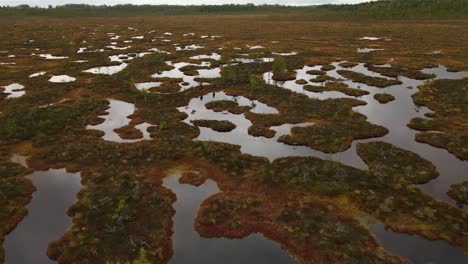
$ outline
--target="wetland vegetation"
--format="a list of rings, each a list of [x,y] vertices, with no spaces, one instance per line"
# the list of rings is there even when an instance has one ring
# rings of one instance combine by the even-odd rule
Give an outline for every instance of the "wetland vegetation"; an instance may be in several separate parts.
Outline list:
[[[429,1],[418,16],[413,13],[420,0],[404,1],[395,0],[356,5],[305,7],[255,6],[127,6],[99,7],[74,5],[45,9],[21,6],[0,8],[0,191],[0,263],[15,263],[22,250],[18,245],[32,246],[25,256],[63,263],[194,263],[196,259],[209,263],[417,263],[424,255],[430,261],[449,256],[451,263],[468,263],[467,170],[468,166],[468,28],[465,0]],[[60,218],[55,230],[35,223],[40,216]],[[43,193],[67,195],[46,200],[54,211],[41,211]],[[44,229],[47,233],[31,245],[23,234]],[[367,20],[394,9],[392,20]],[[379,49],[365,54],[357,49]],[[431,251],[416,247],[430,244]]]

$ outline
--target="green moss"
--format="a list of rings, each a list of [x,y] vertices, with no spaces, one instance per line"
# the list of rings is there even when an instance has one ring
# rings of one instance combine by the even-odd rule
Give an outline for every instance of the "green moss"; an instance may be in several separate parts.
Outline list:
[[[213,196],[203,203],[197,217],[196,228],[203,235],[211,237],[215,236],[242,237],[254,232],[259,232],[270,238],[276,239],[282,244],[303,263],[340,262],[353,262],[359,258],[359,262],[372,263],[401,263],[400,259],[386,254],[378,246],[367,229],[362,226],[355,220],[346,215],[343,211],[331,204],[321,201],[305,201],[293,202],[270,200],[247,194],[226,193]]]
[[[320,75],[318,76],[322,75],[326,75],[327,74],[326,71],[318,70],[310,70],[306,72],[307,74],[314,75]]]
[[[116,129],[113,130],[117,133],[118,133],[121,138],[126,139],[138,139],[143,137],[143,133],[132,125],[129,125]]]
[[[238,106],[238,104],[236,102],[227,100],[219,100],[215,101],[212,101],[205,104],[206,108],[209,109],[210,109],[216,112],[221,112],[226,110],[232,107]]]
[[[188,65],[181,68],[180,69],[185,75],[192,76],[198,75],[198,70],[203,69],[210,69],[210,67],[204,67],[193,65]]]
[[[170,253],[168,249],[167,230],[166,226],[170,223],[173,211],[170,205],[174,200],[173,196],[167,195],[167,191],[153,184],[142,181],[127,172],[116,173],[111,171],[104,173],[97,172],[89,176],[86,186],[79,194],[80,200],[69,209],[73,224],[63,237],[49,245],[48,254],[51,258],[62,262],[85,263],[93,262],[106,263],[106,261],[117,262],[124,262],[134,259],[141,258],[141,246],[145,245],[148,251],[144,256],[153,262],[162,262]],[[143,214],[138,208],[147,208]],[[120,243],[114,243],[117,239]]]
[[[324,65],[321,67],[321,71],[326,71],[335,70],[333,69],[337,68],[332,65]]]
[[[346,68],[350,68],[354,67],[358,65],[358,63],[352,62],[343,62],[338,65],[341,67]]]
[[[397,78],[395,77],[402,76],[407,77],[413,79],[422,80],[435,78],[435,74],[427,74],[422,72],[418,70],[408,69],[400,67],[393,66],[391,67],[379,67],[368,64],[364,65],[370,70],[381,74],[385,76],[390,77]]]
[[[308,85],[304,86],[304,89],[308,91],[316,92],[331,91],[338,91],[350,96],[355,96],[357,97],[369,94],[369,92],[364,90],[357,89],[351,88],[347,85],[343,83],[337,82],[328,82],[323,86],[318,86]]]
[[[200,131],[196,126],[192,126],[188,124],[180,122],[174,123],[167,123],[163,122],[163,126],[154,127],[150,127],[148,130],[153,138],[164,138],[165,140],[169,140],[174,139],[178,137],[185,137],[190,139],[195,138],[199,135]]]
[[[433,130],[442,132],[443,133],[424,132],[416,135],[416,140],[437,147],[444,148],[459,158],[466,160],[468,159],[468,136],[467,132],[468,112],[468,78],[457,80],[436,80],[419,87],[419,91],[413,95],[413,100],[418,105],[425,106],[436,112],[435,115],[430,121],[415,118],[407,125],[412,128],[423,131],[428,131]]]
[[[2,114],[0,114],[0,122],[2,125],[0,128],[0,144],[9,144],[17,142],[21,140],[30,139],[41,136],[49,136],[58,133],[62,133],[67,128],[85,126],[88,117],[95,115],[106,106],[106,101],[98,100],[85,100],[72,104],[63,104],[40,108],[26,109],[22,108]]]
[[[279,72],[274,72],[272,78],[273,80],[282,82],[285,81],[294,80],[295,78],[295,74],[297,73],[290,71],[281,71]]]
[[[395,100],[395,97],[393,95],[384,93],[386,94],[376,94],[374,95],[374,99],[378,101],[380,103],[385,104],[394,100]]]
[[[468,136],[460,136],[460,137],[442,133],[423,132],[423,133],[416,134],[416,141],[429,144],[435,147],[444,148],[457,157],[464,160],[468,160]]]
[[[339,209],[325,203],[315,202],[307,203],[291,203],[284,207],[276,220],[279,225],[283,224],[289,238],[298,243],[307,245],[311,248],[312,244],[324,258],[330,261],[337,261],[352,262],[357,259],[362,263],[401,263],[401,259],[384,254],[378,253],[382,250],[375,247],[375,242],[372,240],[368,230],[359,224],[355,220],[337,212]],[[351,245],[357,246],[356,248],[349,246]]]
[[[195,125],[201,127],[208,127],[212,129],[213,130],[220,132],[229,132],[236,128],[236,127],[232,122],[225,120],[220,121],[218,120],[192,120],[191,122]]]
[[[183,184],[191,184],[195,186],[199,186],[206,182],[207,176],[197,171],[186,171],[188,172],[183,172],[180,178],[179,177],[179,182]]]
[[[468,181],[464,181],[464,182],[457,184],[452,185],[450,186],[450,190],[448,191],[448,195],[455,200],[461,203],[468,204]]]
[[[263,176],[264,180],[275,185],[285,187],[298,187],[303,188],[312,193],[328,195],[336,195],[346,193],[353,190],[354,181],[358,181],[365,177],[366,173],[360,170],[342,164],[337,162],[322,160],[317,158],[309,157],[304,158],[300,157],[288,157],[274,160],[268,170]]]
[[[205,107],[214,111],[217,112],[227,111],[233,114],[241,114],[250,110],[252,108],[249,106],[239,106],[237,102],[226,100],[218,100],[216,101],[212,101],[205,104]]]
[[[335,79],[336,78],[326,75],[318,75],[318,76],[314,78],[309,80],[310,82],[321,83],[328,81],[334,81]]]
[[[458,80],[436,80],[425,85],[419,86],[419,91],[412,96],[415,103],[421,106],[426,106],[434,111],[438,114],[443,116],[464,115],[468,115],[468,78]]]
[[[242,64],[224,67],[221,70],[221,83],[225,85],[245,85],[250,84],[251,78],[253,74],[263,74],[263,73],[271,70],[271,64],[267,63],[250,63],[248,64]]]
[[[368,164],[370,172],[381,181],[393,182],[395,183],[402,180],[415,184],[421,184],[426,183],[435,178],[439,175],[435,167],[431,162],[424,159],[412,152],[396,147],[391,144],[384,142],[372,142],[368,143],[357,143],[357,154]]]
[[[187,116],[176,109],[187,105],[191,99],[220,90],[260,101],[279,110],[279,114],[266,115],[249,112],[250,107],[214,105],[215,109],[244,115],[253,123],[248,132],[253,135],[272,137],[274,132],[270,127],[289,123],[312,122],[326,126],[309,132],[318,133],[311,142],[321,149],[336,151],[347,147],[354,138],[371,135],[377,128],[365,123],[365,116],[351,109],[366,102],[349,98],[318,100],[272,85],[266,85],[261,79],[262,74],[272,70],[272,63],[241,64],[222,67],[222,78],[208,81],[212,84],[179,92],[181,79],[164,79],[164,84],[145,95],[138,92],[133,83],[148,81],[150,74],[171,68],[164,61],[187,62],[191,56],[209,52],[214,48],[223,47],[221,62],[211,61],[213,67],[230,64],[237,55],[230,45],[245,47],[246,42],[277,40],[278,50],[298,50],[299,55],[285,57],[286,69],[297,69],[306,65],[326,65],[339,57],[345,60],[383,64],[389,57],[387,52],[366,55],[349,52],[349,47],[357,44],[356,33],[365,33],[361,23],[336,23],[332,21],[302,21],[279,18],[284,26],[280,37],[275,30],[251,32],[251,24],[266,25],[272,21],[270,17],[245,16],[231,19],[208,16],[202,18],[165,16],[138,18],[97,18],[76,20],[18,19],[0,29],[9,37],[0,39],[0,50],[8,50],[17,55],[15,67],[1,66],[0,85],[18,82],[26,86],[27,94],[20,98],[0,101],[0,148],[4,146],[7,158],[17,148],[26,147],[35,165],[73,168],[82,170],[84,188],[70,212],[74,223],[61,240],[51,245],[48,254],[66,263],[167,262],[170,256],[171,203],[174,197],[160,186],[161,176],[157,174],[167,166],[196,160],[214,167],[211,176],[231,199],[219,204],[228,217],[216,219],[231,233],[243,228],[262,233],[274,228],[284,237],[272,236],[268,238],[280,242],[292,254],[312,263],[329,262],[345,262],[374,263],[388,259],[388,255],[382,252],[354,218],[354,214],[368,213],[394,230],[446,241],[466,249],[465,232],[466,213],[425,195],[409,181],[401,177],[396,181],[381,181],[379,177],[392,179],[397,173],[387,167],[380,175],[374,170],[364,171],[335,162],[311,158],[285,158],[270,162],[266,159],[242,154],[239,146],[215,142],[195,141],[200,129],[182,122]],[[385,70],[389,74],[407,75],[409,70],[441,63],[462,70],[466,64],[462,23],[374,23],[369,34],[382,29],[393,39],[385,44],[402,69]],[[173,33],[173,43],[193,44],[181,36],[187,30],[201,28],[224,37],[213,42],[196,38],[207,49],[166,54],[151,54],[137,58],[136,54],[154,47],[148,32],[145,39],[133,42],[128,52],[134,58],[125,70],[112,76],[86,74],[81,71],[92,67],[118,64],[109,61],[108,56],[123,53],[119,51],[76,54],[80,42],[87,40],[90,46],[103,47],[109,43],[106,27],[109,23],[117,26],[111,30],[122,37],[135,33],[127,27],[138,24],[139,33],[166,27]],[[448,140],[438,139],[444,147],[455,146],[459,148],[466,130],[464,115],[464,81],[449,82],[441,81],[439,85],[446,88],[423,87],[423,103],[438,110],[432,121],[414,121],[421,130],[440,130],[455,137]],[[132,118],[158,125],[151,128],[152,139],[132,144],[121,144],[104,141],[94,132],[84,129],[87,124],[99,122],[96,118],[106,106],[105,98],[114,98],[135,104],[138,110]],[[23,213],[24,201],[13,198],[7,202],[0,200],[1,227],[13,226],[20,220],[19,213]],[[9,165],[0,174],[15,172],[0,184],[2,189],[22,197],[28,192],[21,172]],[[68,74],[78,78],[74,83],[53,84],[48,82],[48,76],[26,78],[30,74],[43,70],[50,74]],[[29,56],[37,45],[48,53],[70,55],[70,60],[56,61]],[[326,82],[326,88],[360,96],[364,91],[351,90],[321,77]],[[444,42],[446,55],[431,57],[418,55]],[[297,26],[307,25],[307,31],[317,39],[311,42]],[[330,39],[347,41],[346,45],[329,45]],[[92,30],[102,24],[91,38],[83,27]],[[184,72],[194,74],[198,67],[185,67]],[[294,41],[294,46],[280,38],[285,34]],[[172,44],[157,43],[165,50],[173,49]],[[26,43],[24,36],[33,36],[36,43]],[[88,59],[88,64],[72,63],[77,59]],[[308,144],[309,131],[299,139]],[[265,57],[265,53],[257,52],[251,58]],[[33,149],[23,141],[33,139]],[[228,35],[219,28],[234,29]],[[42,109],[37,107],[52,103],[56,105]],[[261,204],[245,202],[249,197]],[[322,70],[327,71],[334,68],[328,64]],[[410,70],[411,77],[420,73]],[[56,103],[69,97],[69,102]],[[352,236],[358,243],[349,242]],[[255,194],[238,194],[247,191]]]
[[[344,70],[339,70],[338,73],[344,77],[348,79],[350,79],[354,82],[362,83],[371,86],[380,87],[378,88],[383,88],[394,85],[402,84],[402,82],[398,80],[393,79],[389,79],[378,77],[373,77],[360,73],[352,71]]]
[[[276,132],[264,126],[257,126],[253,125],[248,128],[248,133],[253,136],[256,137],[257,137],[264,136],[262,137],[270,138],[274,137],[274,136]]]
[[[292,128],[291,135],[285,135],[280,137],[278,141],[293,145],[304,145],[328,153],[334,153],[343,151],[347,149],[351,146],[353,140],[384,136],[389,131],[383,127],[366,122],[359,122],[353,123],[349,122],[347,123],[338,123],[316,124],[312,126],[304,127],[296,127]]]
[[[3,242],[4,238],[23,218],[27,213],[26,205],[30,201],[32,194],[36,188],[32,185],[31,181],[25,178],[26,169],[16,164],[12,163],[0,158],[0,238],[0,242]],[[3,248],[0,247],[0,262],[4,262],[4,255]]]
[[[302,79],[298,79],[300,80],[296,80],[295,83],[301,85],[307,84],[308,82],[309,81]]]
[[[413,129],[421,131],[432,131],[436,130],[441,131],[444,127],[442,120],[435,119],[419,118],[413,118],[407,126]]]
[[[272,70],[274,74],[286,71],[287,69],[287,64],[286,60],[282,57],[281,58],[280,56],[275,58],[272,64]]]

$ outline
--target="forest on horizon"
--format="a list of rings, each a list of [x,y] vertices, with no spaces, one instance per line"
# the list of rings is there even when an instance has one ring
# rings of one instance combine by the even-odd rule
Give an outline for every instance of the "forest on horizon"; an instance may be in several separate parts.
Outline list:
[[[42,8],[25,5],[0,7],[0,17],[23,16],[39,16],[62,17],[85,16],[95,17],[108,16],[148,16],[171,15],[202,15],[225,14],[279,14],[304,16],[308,18],[360,18],[383,19],[468,19],[468,0],[381,0],[357,4],[352,4],[305,6],[261,5],[248,4],[242,5],[237,4],[219,5],[189,5],[185,6],[177,5],[130,5],[132,4],[110,6],[106,5],[97,6],[82,4],[69,4],[61,6]]]

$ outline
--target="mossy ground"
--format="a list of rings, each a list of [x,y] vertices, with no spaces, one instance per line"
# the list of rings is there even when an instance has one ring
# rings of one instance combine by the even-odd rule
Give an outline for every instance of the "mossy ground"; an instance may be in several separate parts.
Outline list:
[[[434,165],[430,162],[423,159],[414,153],[394,146],[388,143],[382,142],[373,142],[369,143],[358,143],[357,148],[357,152],[362,159],[369,165],[369,169],[373,175],[379,178],[380,180],[388,183],[402,181],[406,181],[415,184],[423,184],[435,178],[439,175]]]
[[[351,88],[347,85],[343,83],[337,82],[328,82],[323,86],[306,85],[305,84],[304,89],[308,91],[318,92],[329,91],[338,91],[350,96],[360,97],[361,96],[369,94],[369,92],[364,90]]]
[[[411,120],[408,126],[416,130],[427,131],[416,135],[416,141],[429,144],[433,146],[446,149],[451,153],[461,159],[468,160],[468,87],[468,78],[458,80],[436,80],[419,87],[419,91],[413,95],[413,99],[416,104],[422,106],[426,106],[435,112],[434,116],[430,119],[415,118]]]
[[[393,95],[389,94],[376,94],[374,95],[374,99],[375,99],[380,103],[385,104],[394,100],[395,100],[395,97]]]
[[[338,73],[344,77],[350,79],[355,82],[363,83],[368,85],[377,87],[381,88],[385,88],[394,85],[402,84],[402,82],[398,80],[392,79],[388,79],[380,77],[374,77],[370,76],[360,73],[352,71],[344,70],[339,70]]]
[[[468,204],[468,182],[466,181],[459,184],[455,184],[451,186],[449,191],[448,194],[451,197],[461,203]]]
[[[236,128],[235,124],[229,121],[225,120],[220,121],[218,120],[194,120],[190,122],[199,127],[206,127],[210,128],[215,131],[222,132],[229,132]]]
[[[207,177],[206,175],[200,173],[200,172],[193,171],[189,171],[187,172],[183,172],[180,178],[179,177],[179,182],[185,184],[191,184],[195,186],[199,186],[203,184],[206,181]]]
[[[35,190],[32,182],[24,177],[29,171],[25,168],[8,160],[7,152],[3,149],[0,149],[0,227],[0,242],[3,242],[4,238],[27,214],[26,204],[31,200],[32,194]],[[4,255],[3,246],[0,249],[0,262],[4,262]]]
[[[387,67],[378,67],[368,64],[366,66],[369,70],[380,73],[385,76],[390,77],[395,77],[402,76],[413,79],[419,80],[423,80],[430,79],[435,77],[435,75],[431,74],[427,74],[417,70],[404,68],[395,66]]]
[[[321,151],[327,153],[333,153],[343,151],[349,148],[354,140],[359,139],[363,139],[383,136],[388,133],[388,130],[383,127],[366,122],[353,123],[349,122],[344,124],[333,123],[317,124],[307,127],[294,127],[291,131],[291,135],[280,136],[279,141],[292,145],[304,145]]]
[[[205,107],[214,111],[217,112],[227,111],[233,114],[241,114],[250,110],[252,108],[249,106],[239,106],[236,102],[227,100],[218,100],[216,101],[212,101],[205,104]]]
[[[415,70],[439,64],[455,69],[467,69],[466,21],[426,23],[422,21],[380,23],[312,21],[304,17],[293,20],[282,16],[233,16],[104,18],[69,19],[65,18],[1,18],[0,49],[16,54],[15,58],[1,58],[1,62],[14,59],[17,65],[1,65],[0,86],[18,82],[26,86],[26,95],[16,99],[5,99],[5,94],[0,94],[0,143],[3,169],[0,190],[12,190],[7,207],[0,207],[2,237],[21,220],[33,187],[24,177],[25,170],[8,162],[9,156],[26,144],[25,154],[31,155],[30,166],[34,169],[61,167],[81,172],[84,187],[69,212],[73,224],[61,238],[50,245],[48,255],[62,263],[96,263],[132,261],[140,257],[142,247],[146,249],[148,259],[155,263],[166,263],[172,254],[171,241],[173,194],[160,184],[168,169],[182,165],[212,178],[237,206],[252,198],[260,200],[259,220],[245,221],[251,212],[227,210],[242,225],[229,228],[253,230],[286,237],[279,240],[289,252],[299,258],[307,256],[327,262],[343,259],[399,262],[382,251],[356,219],[355,212],[370,214],[396,231],[420,235],[432,239],[443,239],[468,251],[465,237],[466,213],[422,193],[413,184],[435,177],[432,171],[421,176],[420,164],[430,165],[413,155],[401,150],[388,152],[391,160],[382,160],[378,154],[369,159],[370,171],[359,170],[336,162],[312,158],[284,158],[270,162],[265,158],[241,154],[239,146],[216,142],[193,141],[200,133],[199,128],[182,122],[187,116],[177,110],[192,99],[209,93],[222,91],[260,101],[277,109],[279,114],[269,115],[252,113],[238,106],[219,103],[212,108],[243,114],[252,122],[249,133],[258,136],[274,137],[271,127],[288,123],[315,122],[313,127],[293,129],[292,135],[282,139],[293,144],[307,145],[325,152],[337,152],[348,148],[354,139],[382,136],[388,132],[385,128],[367,122],[365,116],[354,111],[352,107],[366,103],[355,99],[338,99],[318,100],[272,85],[263,84],[260,75],[272,69],[272,62],[223,67],[221,79],[207,80],[210,84],[179,92],[178,80],[163,79],[164,85],[142,94],[133,84],[152,80],[149,75],[172,68],[164,61],[188,62],[191,56],[210,53],[221,47],[221,63],[228,63],[240,53],[251,52],[246,45],[263,44],[268,51],[295,50],[299,54],[285,58],[288,72],[309,65],[325,65],[321,71],[333,70],[331,64],[338,58],[372,64],[385,64],[390,57],[402,68]],[[445,137],[454,136],[439,144],[459,152],[458,144],[464,144],[464,104],[466,80],[445,83],[441,81],[423,86],[413,100],[436,111],[436,115],[448,128]],[[132,118],[157,125],[149,129],[152,139],[127,145],[104,141],[99,134],[84,127],[103,121],[98,118],[107,108],[107,97],[135,104],[137,110]],[[127,68],[115,75],[95,75],[82,72],[92,67],[116,64],[108,60],[109,55],[146,52],[155,46],[172,54],[151,54],[132,60]],[[76,54],[81,46],[103,47],[109,44],[109,32],[128,38],[144,34],[144,40],[134,40],[128,50]],[[363,43],[359,36],[383,35],[393,41],[378,41],[384,51],[367,54],[356,53],[355,49]],[[175,52],[172,44],[153,40],[155,29],[173,32],[172,43],[203,45],[203,49]],[[50,74],[65,74],[78,78],[75,82],[58,84],[47,82]],[[350,73],[356,81],[384,86],[396,83]],[[29,55],[39,48],[40,52],[68,56],[67,60],[49,60]],[[183,37],[186,32],[223,36],[215,40]],[[406,164],[403,156],[418,163],[410,168],[395,169],[388,164]],[[321,229],[325,245],[320,246],[312,234]],[[446,52],[435,57],[423,54],[442,48]],[[40,71],[47,71],[46,75],[34,78],[27,76]],[[362,154],[375,151],[369,145],[361,147]],[[443,86],[458,91],[444,95]],[[250,57],[262,58],[264,54],[257,52]],[[194,68],[186,68],[184,72],[193,74]],[[72,61],[89,60],[85,64]],[[384,169],[377,173],[375,166]],[[320,216],[321,222],[311,216]]]
[[[301,263],[324,263],[347,262],[394,263],[404,263],[399,259],[383,252],[367,229],[362,226],[354,219],[345,214],[341,209],[330,203],[316,200],[308,201],[266,201],[254,194],[232,193],[224,193],[210,197],[204,202],[199,211],[195,225],[198,232],[207,237],[216,237],[220,236],[236,238],[243,237],[254,232],[260,232],[269,238],[279,241],[290,252],[297,256]],[[352,243],[358,247],[352,248],[346,246]]]

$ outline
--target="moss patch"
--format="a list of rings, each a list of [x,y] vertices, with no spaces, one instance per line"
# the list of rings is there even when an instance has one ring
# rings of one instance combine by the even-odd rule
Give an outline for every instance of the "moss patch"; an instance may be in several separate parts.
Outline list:
[[[336,67],[332,65],[324,65],[321,67],[321,71],[327,71],[334,70]]]
[[[445,149],[457,157],[464,160],[468,160],[468,136],[455,136],[447,134],[441,133],[436,133],[426,132],[424,133],[416,134],[415,139],[417,142],[426,143],[436,147]]]
[[[358,63],[352,62],[343,62],[338,65],[341,67],[346,68],[350,68],[354,67],[358,65]]]
[[[31,182],[31,181],[25,178],[27,170],[19,165],[7,161],[0,156],[0,234],[0,242],[3,243],[4,237],[26,216],[27,212],[26,206],[32,198],[32,194],[35,190],[35,188]],[[0,248],[0,262],[4,262],[4,255],[3,248]]]
[[[80,201],[71,207],[68,212],[74,222],[62,238],[51,243],[47,251],[48,256],[61,263],[82,263],[97,262],[104,263],[108,261],[113,263],[131,261],[138,258],[141,248],[145,248],[148,252],[147,257],[153,262],[164,262],[173,254],[169,237],[170,231],[167,227],[174,212],[171,206],[176,197],[168,194],[166,190],[153,184],[141,181],[126,172],[118,173],[95,173],[90,176],[85,188],[78,194]],[[143,212],[139,208],[147,208]],[[111,241],[121,241],[116,244]]]
[[[468,181],[466,181],[464,182],[450,186],[450,189],[447,194],[452,198],[457,201],[461,203],[468,204]]]
[[[212,101],[205,104],[205,107],[214,111],[217,112],[227,111],[233,114],[240,114],[248,111],[252,108],[249,106],[239,106],[237,102],[226,100],[218,100],[216,101]]]
[[[206,181],[207,177],[203,174],[197,171],[198,172],[193,171],[189,171],[187,172],[183,172],[180,178],[179,177],[179,182],[183,184],[190,184],[195,186],[199,186],[203,184]]]
[[[374,97],[375,101],[376,100],[380,103],[385,104],[394,100],[395,100],[395,97],[393,95],[389,94],[375,94]]]
[[[207,127],[219,132],[227,132],[231,131],[236,128],[235,124],[229,121],[225,120],[220,121],[218,120],[192,120],[191,122],[195,125],[201,127]]]
[[[357,97],[369,94],[369,92],[364,90],[357,89],[351,88],[347,85],[343,83],[337,82],[328,82],[323,86],[305,85],[304,88],[305,90],[314,92],[333,91],[338,91],[350,96],[355,96]]]
[[[113,130],[117,133],[118,133],[121,138],[126,139],[138,139],[143,137],[143,133],[132,125],[126,125],[126,126],[116,129]]]
[[[335,79],[336,78],[326,75],[318,75],[318,76],[309,80],[311,82],[318,83],[322,83],[328,81],[334,81]]]
[[[370,76],[360,73],[352,71],[344,70],[339,70],[338,73],[344,77],[348,79],[350,79],[354,82],[362,83],[371,86],[382,88],[388,87],[394,85],[402,84],[402,82],[398,80],[382,78],[380,77],[374,77]]]
[[[443,133],[424,132],[416,135],[416,140],[437,147],[446,149],[451,153],[464,160],[468,160],[468,131],[467,127],[468,121],[468,78],[458,80],[436,80],[427,84],[420,86],[418,92],[413,95],[413,100],[418,105],[425,106],[436,112],[432,120],[423,120],[419,118],[412,119],[408,126],[414,129],[425,131],[433,130],[442,132]]]
[[[421,184],[426,183],[435,178],[439,175],[435,167],[431,162],[424,159],[414,153],[394,146],[394,145],[384,142],[372,142],[368,143],[357,143],[357,153],[368,165],[373,175],[383,181],[396,182],[403,180],[415,184]]]
[[[277,72],[274,72],[272,78],[273,80],[283,82],[283,81],[287,81],[294,80],[295,79],[295,75],[296,73],[292,71],[281,71]]]
[[[395,78],[399,76],[402,76],[407,77],[412,79],[423,80],[428,79],[435,78],[435,74],[427,74],[420,71],[419,70],[409,69],[394,66],[390,67],[379,67],[368,64],[364,65],[370,70],[376,72],[377,72],[385,76]]]
[[[355,220],[346,215],[343,211],[331,204],[319,201],[299,202],[269,201],[255,195],[231,193],[214,195],[203,203],[199,211],[196,222],[196,228],[203,236],[214,237],[222,236],[240,238],[255,232],[259,232],[279,242],[300,259],[301,263],[353,262],[358,257],[362,262],[379,263],[403,263],[400,259],[384,253],[372,237],[367,229],[363,227]]]
[[[366,122],[353,123],[349,122],[347,123],[338,123],[316,124],[312,126],[304,127],[294,127],[291,131],[291,135],[285,135],[280,137],[278,141],[293,145],[304,145],[328,153],[332,153],[344,151],[350,147],[353,140],[384,136],[388,131],[386,128]]]
[[[317,75],[319,76],[328,74],[325,72],[327,71],[317,70],[310,70],[306,72],[308,74],[313,75]]]
[[[307,84],[308,82],[309,81],[302,79],[298,79],[300,80],[296,80],[295,83],[301,85]]]

